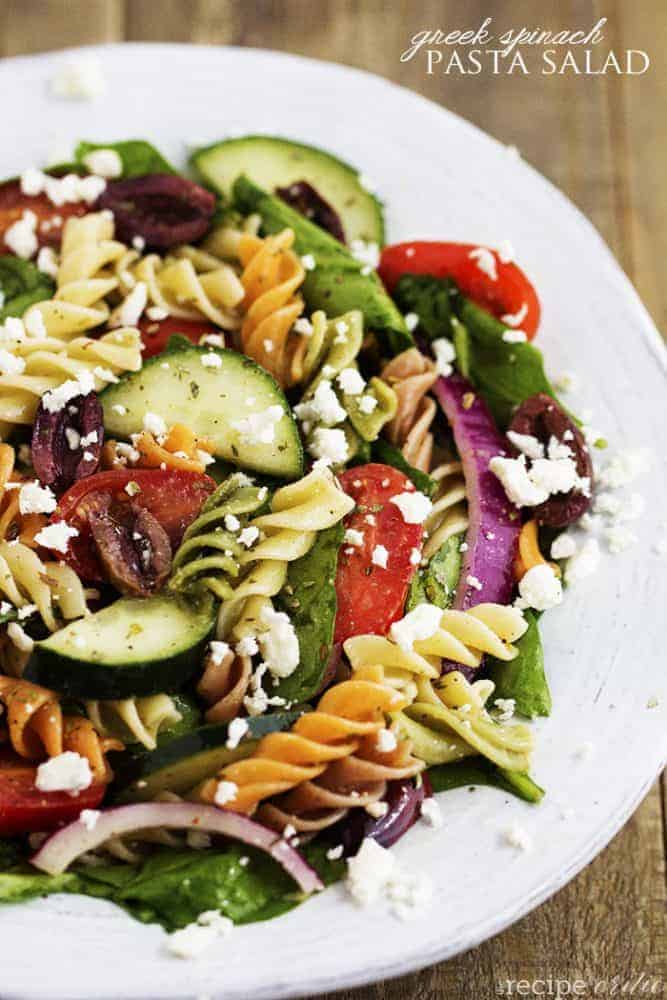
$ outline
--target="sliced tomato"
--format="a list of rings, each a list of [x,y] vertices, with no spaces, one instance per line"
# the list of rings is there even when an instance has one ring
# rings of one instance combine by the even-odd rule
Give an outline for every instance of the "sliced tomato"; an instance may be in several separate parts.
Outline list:
[[[4,232],[15,222],[21,218],[25,210],[31,210],[37,217],[36,235],[40,246],[60,246],[63,223],[70,217],[84,215],[91,208],[85,203],[69,203],[59,206],[53,204],[45,195],[29,196],[22,194],[19,180],[11,180],[0,184],[0,254],[12,253],[3,240]]]
[[[490,250],[495,262],[496,279],[481,269],[475,256],[470,255],[480,247],[473,244],[442,242],[416,241],[386,246],[382,252],[378,271],[390,294],[403,274],[429,274],[439,278],[452,278],[465,296],[500,319],[509,315],[517,318],[516,325],[531,339],[535,336],[539,324],[541,309],[535,289],[522,270],[514,263],[503,262],[497,250]]]
[[[79,535],[71,540],[65,559],[85,580],[104,580],[90,536],[85,515],[85,499],[89,494],[101,492],[111,494],[117,501],[128,502],[132,500],[152,513],[168,534],[173,548],[177,547],[187,526],[194,520],[204,502],[216,487],[215,481],[205,474],[171,469],[122,469],[97,473],[78,482],[63,495],[52,517],[53,521],[65,520],[79,531]],[[139,491],[130,498],[125,488],[130,481],[137,483]]]
[[[398,506],[389,501],[395,495],[416,490],[413,483],[399,471],[389,466],[375,463],[348,469],[339,477],[343,490],[355,500],[356,506],[346,520],[345,527],[363,533],[363,545],[344,545],[340,552],[337,569],[336,588],[338,606],[335,631],[335,642],[342,642],[351,636],[363,634],[387,634],[391,623],[402,617],[409,584],[416,569],[415,561],[411,558],[414,549],[421,551],[424,531],[421,524],[409,524],[405,522]],[[388,552],[386,569],[373,562],[373,552],[377,546],[383,546]]]
[[[170,337],[176,335],[185,337],[193,343],[198,344],[202,336],[216,334],[224,337],[221,330],[212,324],[204,321],[183,320],[176,317],[168,317],[164,320],[152,321],[145,317],[138,324],[142,340],[142,353],[144,358],[148,358],[160,353],[164,350]]]
[[[64,792],[41,792],[35,787],[36,767],[20,757],[5,751],[0,759],[0,836],[8,836],[23,833],[48,831],[75,820],[83,809],[96,809],[103,800],[107,786],[98,782],[74,796]]]

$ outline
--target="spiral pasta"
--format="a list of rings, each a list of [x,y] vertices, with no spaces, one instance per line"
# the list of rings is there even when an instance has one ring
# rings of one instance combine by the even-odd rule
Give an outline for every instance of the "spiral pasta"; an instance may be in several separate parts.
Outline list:
[[[396,414],[386,430],[389,441],[400,448],[406,460],[417,469],[428,473],[431,464],[433,449],[433,436],[430,427],[435,417],[437,409],[435,401],[427,394],[438,377],[434,363],[415,348],[411,348],[394,357],[384,368],[381,376],[395,391],[398,402]]]
[[[19,610],[31,604],[35,605],[46,627],[53,632],[60,626],[56,617],[56,605],[61,619],[72,620],[89,614],[85,592],[79,577],[67,564],[55,562],[43,562],[35,552],[21,542],[4,542],[0,543],[0,593]]]
[[[179,721],[182,717],[170,696],[166,694],[118,700],[88,700],[85,704],[87,714],[97,732],[102,736],[119,739],[131,743],[139,743],[150,750],[155,749],[160,730],[167,728]]]
[[[108,782],[113,776],[105,755],[111,750],[123,750],[123,745],[119,740],[102,737],[97,733],[91,721],[81,716],[63,716],[58,695],[47,689],[20,679],[0,676],[0,701],[5,705],[9,741],[17,754],[31,760],[39,760],[56,756],[66,751],[76,752],[88,760],[95,782]]]
[[[198,473],[204,472],[207,466],[212,460],[210,456],[215,447],[206,438],[198,438],[191,429],[181,424],[174,424],[164,440],[159,440],[151,433],[145,430],[138,434],[132,436],[132,448],[125,447],[123,451],[118,451],[118,442],[111,440],[106,441],[102,450],[101,463],[103,468],[122,468],[129,464],[138,468],[169,468]]]
[[[434,684],[420,683],[419,700],[395,716],[396,726],[405,737],[413,740],[417,753],[429,764],[449,762],[468,755],[481,754],[500,767],[525,772],[529,769],[533,740],[531,730],[523,724],[510,724],[493,719],[485,707],[495,688],[491,680],[481,680],[471,683],[459,672],[451,672]]]
[[[514,576],[518,582],[532,567],[539,565],[549,565],[557,576],[561,575],[560,566],[554,562],[548,562],[543,556],[539,546],[538,527],[536,519],[531,519],[522,526],[519,536],[518,549],[514,565]]]
[[[301,716],[288,732],[271,733],[263,738],[251,756],[226,766],[215,779],[208,780],[200,787],[200,795],[206,801],[215,801],[219,781],[228,782],[234,786],[234,794],[224,806],[238,812],[253,813],[261,801],[285,793],[319,777],[336,763],[349,757],[371,752],[363,737],[375,736],[386,727],[385,713],[399,710],[406,705],[404,698],[384,682],[382,667],[368,666],[354,672],[350,679],[329,688],[319,700],[316,709]],[[420,761],[410,758],[402,769],[404,775],[417,773],[423,767]],[[334,770],[333,786],[345,781]],[[370,785],[376,782],[368,771]]]
[[[429,473],[438,485],[431,510],[424,524],[424,528],[426,536],[423,548],[423,558],[429,560],[449,538],[467,530],[468,522],[465,481],[462,474],[461,462],[449,462],[438,466]]]
[[[24,474],[17,469],[15,463],[16,457],[14,448],[7,444],[0,443],[0,541],[9,540],[10,536],[15,534],[22,543],[31,547],[35,547],[35,536],[47,522],[47,518],[41,514],[22,514],[20,510],[19,495],[19,489],[14,488],[15,484],[21,484],[25,478]]]
[[[205,658],[203,673],[197,685],[197,692],[209,706],[205,714],[206,721],[210,723],[230,721],[238,716],[243,706],[243,702],[249,688],[252,674],[252,662],[249,656],[239,654],[230,649],[221,659],[210,654]]]

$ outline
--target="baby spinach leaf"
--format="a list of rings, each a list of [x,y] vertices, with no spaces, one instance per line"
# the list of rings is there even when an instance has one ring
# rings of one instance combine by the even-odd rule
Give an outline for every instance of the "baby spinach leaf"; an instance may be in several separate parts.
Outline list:
[[[527,774],[498,767],[484,757],[479,756],[455,762],[433,766],[427,772],[434,793],[462,787],[479,785],[495,787],[532,803],[537,803],[544,797],[544,790],[533,781]]]
[[[456,327],[454,341],[457,354],[457,364],[461,372],[468,378],[483,397],[499,425],[506,428],[517,405],[536,393],[543,392],[555,397],[553,389],[545,374],[542,353],[530,343],[508,343],[503,340],[503,334],[508,329],[490,314],[465,298],[459,297],[456,307],[462,328]]]
[[[463,533],[449,537],[432,557],[426,567],[419,570],[412,580],[406,603],[406,611],[410,611],[419,604],[430,603],[445,609],[451,606],[457,587],[462,561],[460,547],[463,537]]]
[[[392,466],[405,474],[414,484],[418,489],[430,498],[434,496],[438,484],[432,477],[410,465],[398,449],[382,438],[379,438],[371,444],[371,456],[373,461]]]
[[[452,298],[456,291],[456,285],[449,279],[442,280],[429,275],[404,274],[399,280],[393,292],[393,297],[403,314],[414,313],[419,317],[419,329],[430,341],[443,337],[452,339]]]
[[[75,151],[75,160],[78,165],[83,165],[84,158],[88,153],[101,149],[111,149],[117,152],[121,159],[123,166],[122,178],[127,179],[157,173],[166,174],[173,174],[177,172],[172,166],[153,145],[144,140],[129,140],[109,143],[95,143],[83,141],[78,144]]]
[[[8,317],[20,317],[31,304],[51,298],[55,288],[53,281],[39,270],[33,263],[11,255],[0,256],[0,323]]]
[[[286,612],[293,623],[299,642],[300,662],[293,674],[283,679],[277,689],[278,695],[290,701],[307,701],[319,690],[332,647],[337,605],[335,587],[335,580],[338,552],[345,532],[341,521],[332,527],[319,533],[314,545],[307,554],[289,565],[286,585],[276,600],[277,608]]]
[[[52,876],[38,872],[33,869],[29,871],[20,870],[7,872],[0,872],[0,903],[19,903],[35,898],[59,892],[77,892],[82,890],[83,886],[76,874],[68,872],[57,876]]]
[[[512,661],[500,661],[488,656],[486,663],[489,676],[496,686],[494,697],[515,699],[517,713],[530,718],[537,716],[549,716],[551,709],[551,696],[544,668],[544,658],[537,618],[532,611],[526,610],[524,615],[529,624],[527,630],[517,643],[518,653]]]

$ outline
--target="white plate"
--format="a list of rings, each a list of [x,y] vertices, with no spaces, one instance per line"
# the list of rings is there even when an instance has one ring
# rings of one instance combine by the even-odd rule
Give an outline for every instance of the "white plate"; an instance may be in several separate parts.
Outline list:
[[[163,931],[134,922],[109,904],[66,896],[0,910],[0,991],[5,1000],[43,998],[184,998],[206,994],[227,999],[303,995],[397,975],[468,949],[539,905],[596,855],[630,815],[664,762],[667,701],[663,637],[655,622],[667,605],[665,562],[651,552],[667,493],[666,467],[655,464],[641,488],[649,501],[649,511],[639,524],[640,544],[619,557],[606,559],[600,572],[543,621],[548,671],[554,695],[554,715],[536,725],[539,746],[533,772],[548,793],[542,807],[534,808],[489,789],[461,790],[442,796],[445,828],[434,832],[420,823],[396,848],[405,864],[428,872],[436,882],[434,909],[421,920],[405,925],[379,909],[355,909],[339,886],[276,921],[246,927],[194,964],[165,956]],[[509,238],[538,289],[545,310],[540,340],[551,373],[575,370],[584,388],[574,399],[575,408],[593,407],[595,422],[615,447],[645,445],[664,455],[665,352],[650,318],[602,240],[572,204],[530,167],[510,156],[505,148],[453,114],[379,78],[352,69],[261,51],[162,45],[99,48],[109,86],[108,95],[94,103],[60,102],[48,97],[47,83],[64,53],[9,60],[0,65],[0,105],[3,109],[2,177],[43,159],[53,141],[147,137],[180,163],[185,153],[184,141],[207,141],[232,131],[280,133],[330,148],[372,176],[387,204],[390,240],[420,237],[460,239],[494,245]],[[526,854],[502,845],[500,831],[516,820],[530,832],[536,847]],[[588,759],[578,758],[575,751],[590,739],[596,747]],[[659,707],[646,709],[651,697],[660,698]]]

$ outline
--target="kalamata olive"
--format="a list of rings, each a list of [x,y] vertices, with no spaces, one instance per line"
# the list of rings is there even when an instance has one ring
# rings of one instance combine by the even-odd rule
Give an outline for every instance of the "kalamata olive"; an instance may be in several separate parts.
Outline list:
[[[116,238],[130,244],[137,237],[144,240],[148,249],[163,252],[176,245],[196,241],[206,235],[217,203],[213,194],[191,181],[175,175],[153,174],[131,179],[109,182],[95,205],[98,210],[109,209],[114,214]]]
[[[546,448],[553,437],[558,442],[567,446],[576,465],[577,473],[580,479],[589,480],[585,494],[581,488],[576,487],[568,493],[554,495],[534,509],[535,516],[539,524],[557,528],[563,528],[577,521],[589,508],[592,502],[593,468],[589,450],[582,433],[556,400],[544,393],[539,393],[525,400],[517,409],[508,429],[517,433],[536,437]]]
[[[305,217],[328,232],[342,243],[345,243],[345,234],[339,215],[331,205],[306,181],[297,181],[285,187],[276,188],[276,194],[284,201]]]
[[[384,800],[389,808],[381,818],[374,818],[362,809],[351,809],[344,818],[332,828],[330,834],[334,842],[343,844],[345,857],[356,854],[363,840],[368,837],[375,839],[382,847],[389,847],[407,832],[419,817],[423,801],[432,795],[432,789],[427,774],[423,773],[419,779],[401,779],[388,782]]]
[[[33,466],[41,483],[59,491],[65,490],[75,482],[94,473],[98,466],[104,439],[103,412],[95,392],[73,397],[58,412],[50,412],[41,401],[36,412],[31,444]]]
[[[85,514],[99,558],[107,579],[123,594],[145,596],[159,589],[169,574],[171,566],[171,546],[167,534],[154,516],[147,510],[131,502],[126,503],[113,500],[108,494],[99,492],[90,494],[85,501]]]

